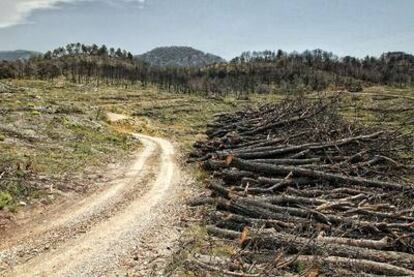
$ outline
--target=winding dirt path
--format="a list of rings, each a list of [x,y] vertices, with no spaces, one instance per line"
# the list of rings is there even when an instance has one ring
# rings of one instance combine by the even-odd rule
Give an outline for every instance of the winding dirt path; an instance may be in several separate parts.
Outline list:
[[[129,260],[132,254],[138,252],[140,256],[133,258],[143,267],[134,273],[143,276],[149,273],[146,266],[154,256],[146,252],[160,252],[176,239],[177,234],[170,227],[179,212],[177,206],[178,201],[177,188],[182,175],[175,159],[175,149],[168,140],[137,134],[132,134],[140,140],[144,147],[128,166],[118,171],[115,179],[88,197],[65,204],[35,223],[31,222],[26,226],[21,226],[15,234],[0,239],[0,265],[4,266],[0,272],[1,276],[104,276],[128,272]],[[117,116],[116,120],[122,120],[123,116]],[[151,242],[151,247],[146,246]]]

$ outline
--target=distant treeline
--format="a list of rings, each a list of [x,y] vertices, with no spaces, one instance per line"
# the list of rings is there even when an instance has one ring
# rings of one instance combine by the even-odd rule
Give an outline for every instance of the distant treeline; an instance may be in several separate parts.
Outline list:
[[[89,83],[93,82],[119,85],[140,84],[144,86],[151,84],[173,91],[187,93],[198,92],[224,94],[232,92],[241,93],[257,92],[262,93],[268,93],[277,88],[287,90],[322,90],[328,88],[338,88],[352,90],[361,90],[363,86],[375,85],[410,86],[414,84],[414,56],[403,52],[390,52],[377,57],[366,57],[362,59],[348,56],[340,58],[329,52],[318,50],[288,53],[283,51],[246,52],[227,63],[211,65],[203,68],[168,68],[154,67],[136,59],[131,53],[124,50],[95,45],[89,46],[78,43],[74,43],[32,58],[26,61],[0,62],[0,78],[34,78],[47,80],[62,77],[77,83]]]

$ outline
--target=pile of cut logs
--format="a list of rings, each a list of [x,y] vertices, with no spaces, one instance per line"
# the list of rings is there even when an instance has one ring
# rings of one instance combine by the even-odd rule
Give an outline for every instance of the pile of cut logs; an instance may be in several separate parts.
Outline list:
[[[208,125],[207,140],[194,144],[194,149],[189,158],[189,162],[198,162],[203,169],[212,172],[208,187],[211,192],[208,197],[202,197],[192,200],[191,205],[209,205],[214,209],[207,217],[207,231],[212,237],[240,242],[240,251],[226,263],[198,260],[192,262],[193,266],[234,276],[265,276],[315,272],[327,275],[356,276],[365,274],[401,276],[414,276],[414,185],[409,181],[413,174],[412,160],[408,153],[414,153],[412,137],[403,135],[399,132],[364,126],[344,120],[339,111],[340,100],[332,98],[318,101],[291,99],[276,105],[268,105],[232,114],[217,114],[214,121]]]

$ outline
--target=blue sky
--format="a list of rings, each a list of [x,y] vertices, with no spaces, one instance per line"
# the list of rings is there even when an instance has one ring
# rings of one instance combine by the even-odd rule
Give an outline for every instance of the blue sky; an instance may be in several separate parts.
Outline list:
[[[209,52],[220,55],[228,59],[237,55],[246,50],[283,49],[288,51],[321,48],[342,55],[353,55],[362,57],[366,55],[379,55],[384,52],[399,50],[414,53],[414,0],[176,0],[0,0],[0,50],[25,49],[44,51],[72,42],[95,43],[124,48],[136,54],[144,52],[158,46],[179,45],[191,46]]]

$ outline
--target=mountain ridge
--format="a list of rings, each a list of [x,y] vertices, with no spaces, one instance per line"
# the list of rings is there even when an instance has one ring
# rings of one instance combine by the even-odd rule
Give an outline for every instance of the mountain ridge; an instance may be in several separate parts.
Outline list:
[[[30,57],[35,55],[39,55],[42,53],[38,52],[29,50],[17,49],[19,50],[4,51],[0,51],[0,61],[14,61],[18,60],[23,59],[25,60],[30,58]]]
[[[185,46],[169,46],[165,47],[158,47],[151,50],[143,54],[135,56],[138,60],[141,60],[153,66],[162,67],[201,67],[213,64],[222,63],[226,63],[227,61],[219,56],[204,52],[191,47]]]

